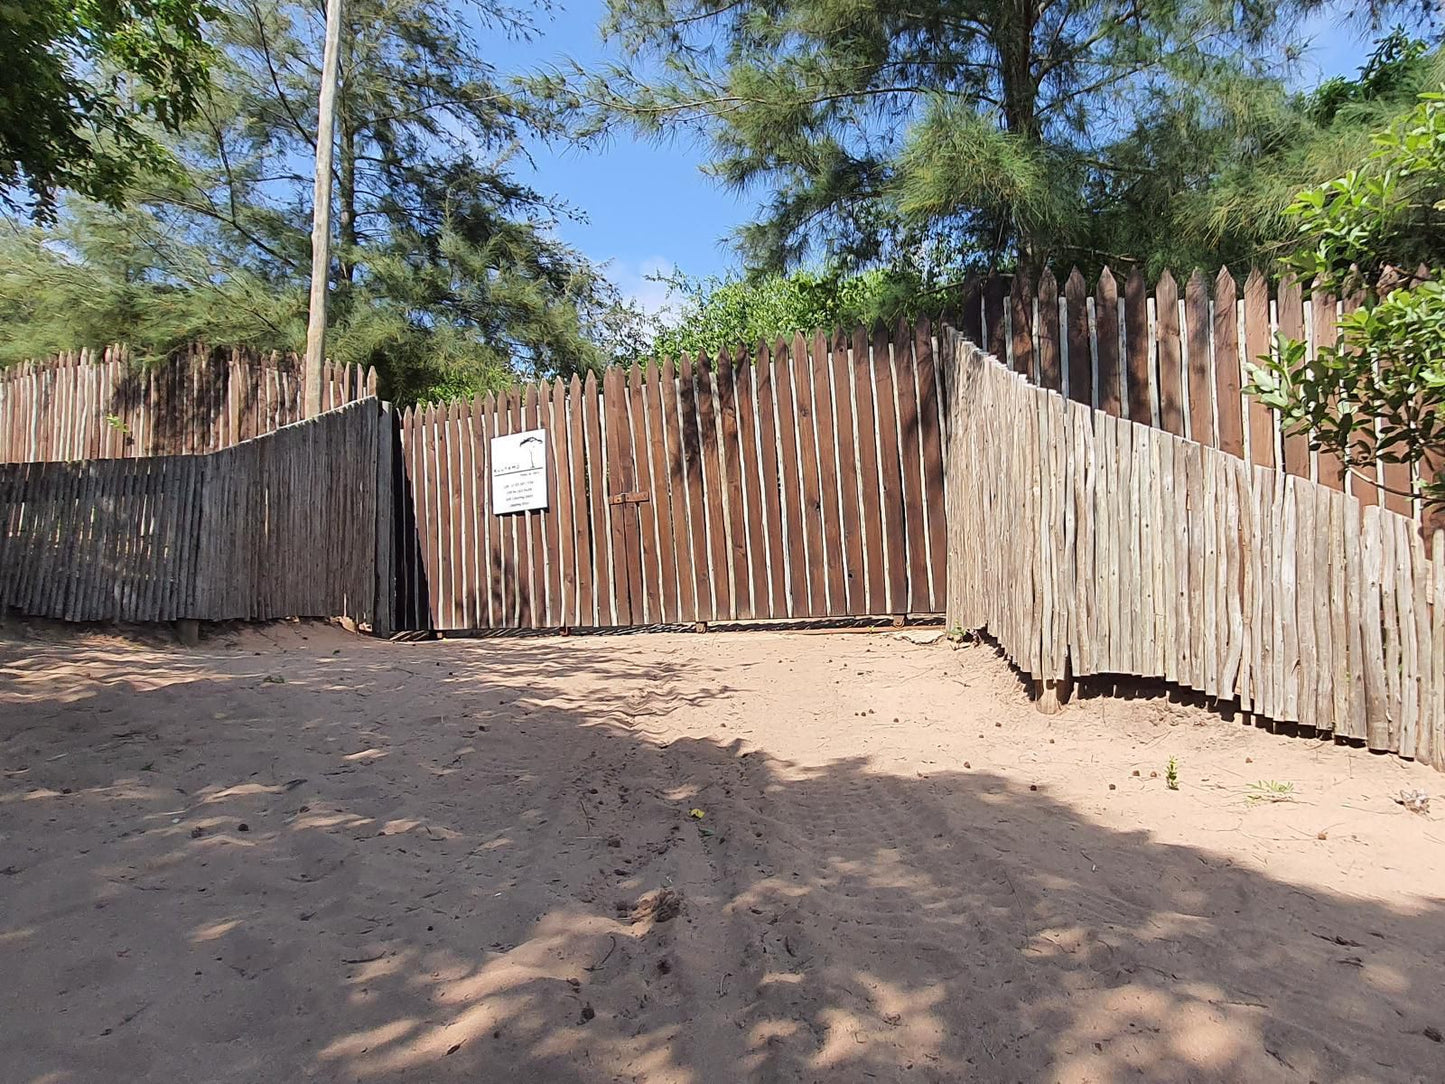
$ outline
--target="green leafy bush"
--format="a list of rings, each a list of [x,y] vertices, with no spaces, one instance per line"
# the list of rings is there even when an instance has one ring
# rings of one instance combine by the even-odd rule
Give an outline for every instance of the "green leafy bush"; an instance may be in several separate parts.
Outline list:
[[[1297,221],[1302,244],[1287,263],[1315,291],[1358,300],[1360,306],[1340,317],[1337,344],[1320,347],[1312,360],[1304,343],[1280,338],[1276,354],[1255,368],[1251,390],[1282,412],[1290,431],[1307,433],[1315,447],[1334,451],[1350,467],[1380,460],[1418,465],[1427,499],[1445,501],[1445,428],[1437,416],[1445,393],[1445,287],[1438,274],[1445,265],[1445,92],[1421,94],[1419,104],[1403,121],[1375,137],[1375,149],[1363,167],[1298,196],[1287,212]]]

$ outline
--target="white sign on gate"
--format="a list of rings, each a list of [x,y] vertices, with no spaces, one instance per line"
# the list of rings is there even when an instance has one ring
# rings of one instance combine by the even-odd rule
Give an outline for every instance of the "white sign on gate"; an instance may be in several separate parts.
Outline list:
[[[491,438],[492,503],[494,515],[546,509],[548,505],[547,494],[547,450],[544,430],[538,429]]]

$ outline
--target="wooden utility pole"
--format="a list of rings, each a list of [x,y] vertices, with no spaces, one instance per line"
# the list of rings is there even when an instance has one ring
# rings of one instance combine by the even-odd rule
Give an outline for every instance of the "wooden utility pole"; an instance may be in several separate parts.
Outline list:
[[[330,251],[330,222],[335,119],[343,0],[327,0],[323,63],[320,89],[315,164],[312,241],[312,260],[304,382],[304,414],[308,418],[320,413],[322,401],[322,367],[324,362]]]

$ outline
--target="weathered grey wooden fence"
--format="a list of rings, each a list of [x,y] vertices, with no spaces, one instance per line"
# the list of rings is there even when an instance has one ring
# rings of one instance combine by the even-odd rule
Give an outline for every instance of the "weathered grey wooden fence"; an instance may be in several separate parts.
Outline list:
[[[389,540],[390,420],[372,397],[211,454],[0,465],[0,604],[30,615],[77,621],[139,621],[261,619],[297,616],[348,616],[363,624],[376,622],[378,596],[385,611],[390,597],[378,591],[378,538]],[[379,506],[389,529],[377,531]]]
[[[28,462],[196,454],[214,451],[275,430],[305,418],[301,392],[301,362],[293,355],[261,354],[239,349],[213,350],[197,345],[188,351],[151,364],[136,361],[125,346],[117,345],[101,351],[81,350],[0,370],[0,462]],[[329,410],[376,393],[376,372],[359,366],[325,363],[322,378],[322,409]]]
[[[1038,681],[1053,682],[1084,675],[1119,674],[1166,679],[1274,721],[1295,722],[1445,769],[1445,531],[1433,534],[1428,553],[1413,519],[1298,475],[1251,464],[1237,456],[1036,387],[957,335],[945,335],[941,369],[947,376],[948,622],[963,630],[987,629],[1016,664]]]

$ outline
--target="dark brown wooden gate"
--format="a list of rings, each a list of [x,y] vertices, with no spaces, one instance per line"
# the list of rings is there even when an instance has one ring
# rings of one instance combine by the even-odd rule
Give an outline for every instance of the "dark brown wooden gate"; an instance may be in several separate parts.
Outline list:
[[[400,426],[397,562],[399,627],[440,629],[594,627],[935,614],[945,607],[945,531],[939,399],[931,328],[924,323],[887,332],[811,336],[707,358],[692,357],[594,376],[404,412]],[[497,515],[491,509],[490,438],[539,427],[547,434],[548,505],[545,511]]]

